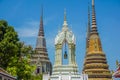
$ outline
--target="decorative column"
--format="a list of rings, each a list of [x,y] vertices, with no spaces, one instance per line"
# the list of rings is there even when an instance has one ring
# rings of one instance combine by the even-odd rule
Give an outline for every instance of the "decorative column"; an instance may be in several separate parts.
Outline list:
[[[56,45],[56,49],[55,56],[56,54],[55,59],[55,66],[58,65],[62,65],[62,53],[61,55],[62,51],[62,46],[63,45],[60,44]]]

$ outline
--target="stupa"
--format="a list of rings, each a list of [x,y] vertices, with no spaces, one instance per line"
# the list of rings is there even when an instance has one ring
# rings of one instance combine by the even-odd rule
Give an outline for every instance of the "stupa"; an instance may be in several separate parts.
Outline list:
[[[109,69],[109,66],[107,62],[106,56],[103,50],[102,51],[102,46],[101,41],[98,30],[97,29],[96,17],[95,12],[95,7],[94,0],[92,0],[92,27],[90,27],[90,13],[89,11],[88,21],[89,19],[88,24],[87,36],[86,41],[86,53],[84,63],[83,73],[89,74],[88,75],[89,80],[112,80],[112,75]]]

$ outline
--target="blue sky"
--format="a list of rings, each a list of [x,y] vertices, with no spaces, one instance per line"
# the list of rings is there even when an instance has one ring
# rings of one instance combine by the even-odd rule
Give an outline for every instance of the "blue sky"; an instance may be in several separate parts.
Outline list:
[[[62,28],[64,12],[64,8],[66,8],[67,14],[67,19],[69,27],[70,28],[71,28],[73,32],[76,37],[76,58],[79,68],[80,72],[81,71],[83,67],[83,63],[85,54],[85,48],[86,42],[85,44],[87,21],[88,12],[87,14],[88,8],[88,2],[92,3],[91,2],[91,0],[0,0],[0,19],[3,19],[8,21],[9,25],[15,26],[14,27],[17,32],[18,32],[20,40],[25,42],[25,44],[34,46],[35,47],[39,28],[41,5],[42,3],[44,7],[44,23],[45,35],[47,43],[47,46],[49,57],[52,63],[54,63],[54,49],[55,51],[54,42],[55,37],[57,34],[59,29],[60,30]],[[100,33],[100,37],[102,42],[103,51],[105,52],[109,66],[110,70],[115,70],[116,66],[115,63],[117,59],[120,61],[120,0],[95,0],[95,5],[97,22],[98,32]]]

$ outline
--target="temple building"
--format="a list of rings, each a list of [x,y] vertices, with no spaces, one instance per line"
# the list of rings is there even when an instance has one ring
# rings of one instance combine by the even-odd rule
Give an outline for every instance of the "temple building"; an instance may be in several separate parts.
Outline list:
[[[107,63],[106,56],[102,49],[102,46],[98,31],[97,30],[96,17],[95,13],[95,9],[94,0],[92,0],[92,29],[90,26],[90,11],[88,14],[88,28],[87,32],[86,45],[86,53],[84,63],[83,73],[89,74],[88,75],[88,79],[91,80],[112,80],[112,75],[109,69],[109,67]]]
[[[115,79],[119,78],[120,80],[120,63],[117,61],[116,60],[117,69],[113,74],[113,76]]]
[[[64,20],[62,30],[59,32],[58,33],[56,36],[55,41],[55,60],[53,68],[52,74],[50,78],[50,80],[88,80],[88,76],[85,74],[80,74],[78,70],[78,67],[76,62],[75,53],[76,46],[75,41],[76,43],[75,38],[75,37],[73,33],[68,27],[66,16],[66,10],[64,13]]]
[[[0,80],[17,80],[16,77],[11,76],[9,73],[0,67]]]
[[[32,64],[36,65],[36,69],[35,74],[51,74],[52,69],[52,65],[49,59],[46,46],[46,41],[44,35],[44,30],[43,25],[44,27],[43,22],[43,9],[42,7],[41,13],[40,22],[40,26],[37,39],[36,48],[35,49],[36,53],[33,54],[31,58],[31,64]]]

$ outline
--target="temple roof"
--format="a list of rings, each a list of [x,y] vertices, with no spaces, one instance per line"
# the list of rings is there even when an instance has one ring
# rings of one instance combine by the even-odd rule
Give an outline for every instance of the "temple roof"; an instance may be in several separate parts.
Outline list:
[[[0,74],[6,76],[6,77],[10,77],[10,78],[14,79],[16,78],[12,76],[6,71],[2,68],[0,66]]]
[[[113,74],[114,77],[116,78],[120,78],[120,63],[117,69]]]
[[[7,73],[7,71],[6,71],[0,67],[0,72]]]
[[[69,30],[67,31],[63,31],[59,32],[55,39],[55,44],[60,44],[64,43],[65,40],[68,44],[71,43],[75,44],[75,38],[74,34],[70,31]]]

